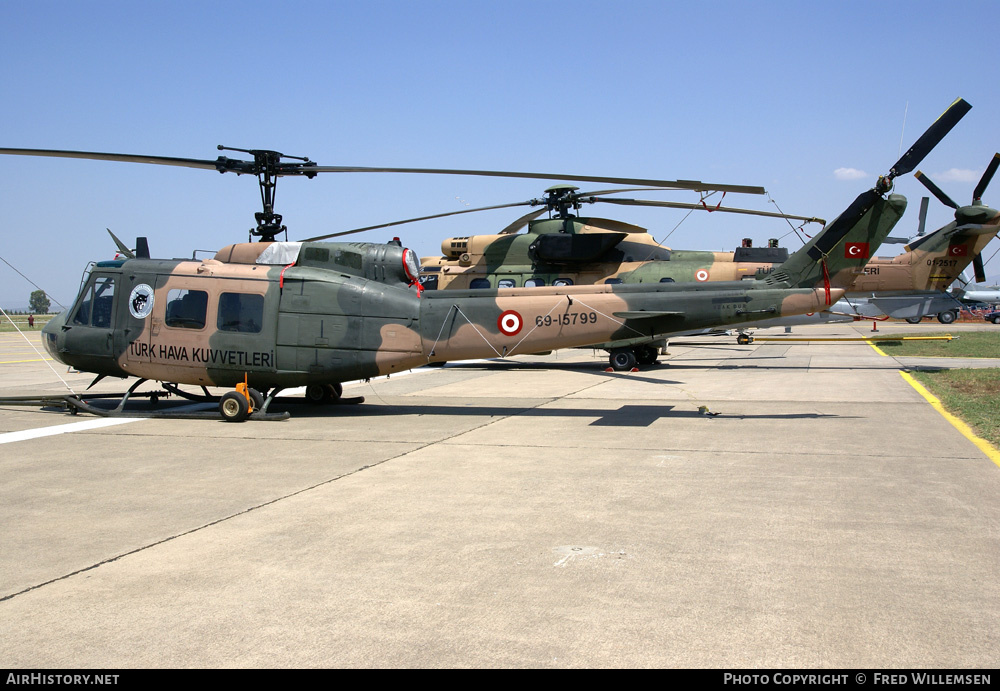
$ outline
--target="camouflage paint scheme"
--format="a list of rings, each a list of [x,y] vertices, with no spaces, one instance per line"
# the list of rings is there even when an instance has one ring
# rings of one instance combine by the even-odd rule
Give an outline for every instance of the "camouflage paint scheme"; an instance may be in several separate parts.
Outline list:
[[[489,235],[447,239],[442,245],[443,257],[422,259],[421,280],[440,289],[468,289],[473,280],[488,280],[493,288],[505,281],[520,286],[533,279],[541,279],[547,286],[559,281],[576,284],[728,281],[766,277],[788,257],[783,248],[741,248],[734,252],[716,252],[672,250],[655,242],[643,228],[605,219],[573,218],[532,222],[527,233],[518,235]],[[886,314],[901,318],[913,318],[955,309],[956,303],[946,290],[1000,231],[1000,213],[978,202],[956,209],[955,221],[906,245],[906,251],[894,257],[874,257],[863,267],[854,269],[852,279],[847,285],[847,298],[877,298],[877,304],[843,303],[843,309],[866,318]],[[569,233],[612,236],[597,261],[565,261],[561,263],[540,262],[533,246],[543,234]],[[643,339],[601,344],[607,350],[642,343]],[[766,325],[779,325],[791,323],[779,321]]]
[[[840,298],[855,269],[868,258],[850,250],[857,243],[877,248],[904,211],[906,199],[894,194],[879,201],[817,261],[808,253],[823,232],[765,279],[738,281],[604,285],[460,291],[418,291],[402,246],[361,243],[243,243],[222,248],[213,259],[195,261],[134,258],[97,263],[72,308],[50,321],[43,331],[44,346],[60,362],[97,374],[210,386],[232,386],[246,378],[257,389],[343,382],[402,371],[430,362],[535,352],[635,338],[644,339],[674,331],[742,324],[757,320],[817,311]],[[292,263],[269,264],[257,262],[273,246],[297,245]],[[241,305],[234,317],[230,298],[236,295]],[[194,312],[184,305],[193,296]]]
[[[532,220],[527,233],[508,235],[484,235],[446,239],[442,244],[443,257],[425,257],[421,259],[421,279],[437,289],[471,289],[476,279],[487,279],[491,288],[503,287],[505,280],[512,287],[523,287],[533,279],[549,286],[558,281],[579,285],[603,283],[639,283],[660,282],[666,279],[676,282],[732,281],[766,276],[775,262],[787,258],[787,250],[772,248],[757,248],[743,254],[756,255],[755,261],[733,262],[734,253],[674,250],[657,243],[644,228],[607,219],[591,218]],[[547,261],[540,256],[540,243],[561,242],[569,247],[563,260]]]

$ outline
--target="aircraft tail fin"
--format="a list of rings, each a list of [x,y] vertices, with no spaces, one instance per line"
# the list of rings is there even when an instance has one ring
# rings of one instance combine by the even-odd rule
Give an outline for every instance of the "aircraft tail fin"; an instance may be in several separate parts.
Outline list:
[[[859,269],[866,264],[874,252],[882,243],[902,216],[907,204],[905,196],[893,194],[884,199],[874,188],[862,194],[840,215],[764,280],[770,284],[785,283],[798,288],[834,287],[845,288],[853,282]]]

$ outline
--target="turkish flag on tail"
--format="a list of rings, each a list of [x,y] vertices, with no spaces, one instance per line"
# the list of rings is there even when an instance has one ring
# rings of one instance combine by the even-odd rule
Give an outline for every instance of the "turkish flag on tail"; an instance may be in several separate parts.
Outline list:
[[[865,242],[849,242],[845,244],[845,258],[867,258],[869,255],[869,244]]]

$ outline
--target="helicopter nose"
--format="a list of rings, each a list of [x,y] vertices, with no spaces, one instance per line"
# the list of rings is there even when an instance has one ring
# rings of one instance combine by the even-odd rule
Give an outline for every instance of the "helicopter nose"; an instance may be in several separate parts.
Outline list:
[[[65,323],[65,312],[50,320],[42,329],[42,343],[46,350],[52,358],[61,363],[66,364],[60,356],[58,342],[62,324]]]

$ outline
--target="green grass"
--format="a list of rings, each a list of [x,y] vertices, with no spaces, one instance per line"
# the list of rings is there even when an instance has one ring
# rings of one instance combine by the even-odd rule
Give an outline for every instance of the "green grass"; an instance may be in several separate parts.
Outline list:
[[[974,430],[977,435],[988,441],[996,448],[1000,448],[1000,369],[961,369],[934,371],[911,372],[911,375],[940,400],[945,409],[960,418]]]
[[[29,328],[27,322],[28,315],[9,315],[21,331],[28,332],[39,332],[44,325],[56,315],[35,315],[35,322],[33,330]],[[0,315],[0,332],[16,332],[15,328],[6,317]]]
[[[950,341],[933,341],[911,340],[906,341],[878,340],[873,341],[878,348],[890,356],[964,357],[1000,358],[1000,327],[995,330],[979,331],[964,333]],[[925,334],[929,336],[939,336],[946,335],[946,331],[941,333]]]

